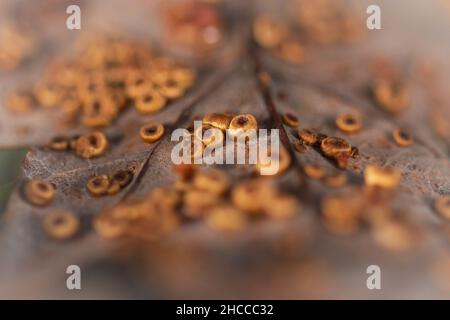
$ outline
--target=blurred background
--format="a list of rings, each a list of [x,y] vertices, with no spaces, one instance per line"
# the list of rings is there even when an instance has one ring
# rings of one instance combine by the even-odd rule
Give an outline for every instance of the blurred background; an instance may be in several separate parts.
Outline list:
[[[17,150],[0,150],[0,165],[2,169],[0,173],[0,207],[1,213],[5,208],[6,202],[10,193],[15,186],[18,178],[19,172],[23,158],[26,152],[26,149],[21,149]]]

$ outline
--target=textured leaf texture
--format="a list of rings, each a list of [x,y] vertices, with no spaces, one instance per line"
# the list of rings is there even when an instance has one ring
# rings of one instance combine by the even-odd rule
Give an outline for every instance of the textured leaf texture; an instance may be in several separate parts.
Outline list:
[[[160,9],[164,1],[80,1],[83,14],[82,31],[70,31],[65,28],[65,1],[18,1],[11,4],[5,1],[2,16],[21,21],[40,36],[39,51],[17,70],[0,75],[0,145],[5,148],[28,147],[18,186],[9,199],[0,227],[0,298],[271,298],[280,299],[319,298],[448,298],[450,293],[450,258],[448,252],[450,233],[447,221],[435,212],[434,203],[436,198],[450,194],[450,62],[450,16],[444,1],[397,0],[374,1],[382,7],[382,30],[366,30],[366,9],[373,1],[348,1],[364,32],[363,39],[354,43],[308,47],[306,62],[299,64],[288,63],[254,42],[251,30],[253,17],[269,13],[290,21],[293,12],[289,10],[292,1],[219,1],[218,10],[224,18],[226,32],[219,46],[204,55],[198,55],[165,41]],[[174,231],[155,240],[104,240],[92,229],[92,221],[104,210],[123,202],[144,199],[150,191],[173,183],[177,178],[170,155],[174,144],[169,137],[173,129],[187,127],[193,120],[211,112],[252,113],[261,128],[280,128],[281,141],[292,158],[290,169],[273,179],[281,191],[295,196],[302,206],[294,217],[286,220],[262,219],[251,223],[241,232],[224,234],[211,229],[202,221],[182,222]],[[88,132],[80,125],[62,126],[58,112],[38,109],[19,115],[9,112],[2,101],[11,89],[31,84],[42,75],[43,66],[58,53],[70,54],[78,37],[99,31],[119,33],[141,41],[153,40],[159,52],[176,58],[197,71],[196,82],[182,98],[169,103],[165,109],[152,115],[143,115],[128,107],[113,124],[104,129],[111,145],[105,155],[86,161],[69,152],[54,151],[46,147],[51,138],[62,134],[68,136]],[[352,235],[335,235],[324,227],[320,207],[325,197],[335,195],[363,197],[364,171],[369,164],[397,167],[402,173],[401,185],[389,194],[389,203],[397,218],[412,223],[421,240],[410,250],[403,252],[384,248],[375,242],[372,228],[365,225]],[[300,120],[300,129],[311,129],[329,136],[344,137],[360,154],[350,160],[344,172],[312,146],[298,153],[293,146],[299,142],[298,131],[283,124],[282,116],[287,113],[295,114]],[[407,82],[411,103],[407,110],[392,115],[379,107],[369,92],[374,78],[381,71],[380,60],[393,65]],[[71,210],[81,219],[81,231],[68,241],[54,241],[44,231],[40,223],[45,215],[56,209]],[[93,175],[112,174],[131,166],[136,169],[131,183],[115,195],[95,198],[86,190],[86,183]],[[47,207],[34,207],[25,200],[24,184],[31,179],[44,179],[54,184],[57,191],[55,200]],[[345,172],[348,179],[346,186],[337,189],[309,177],[305,169],[310,164],[318,165],[329,175]],[[359,133],[347,135],[337,129],[334,120],[340,113],[360,113],[363,127]],[[164,123],[166,132],[159,142],[148,144],[141,140],[138,129],[150,120]],[[233,184],[255,175],[248,165],[216,166],[224,170]],[[66,287],[66,267],[73,263],[82,268],[82,290],[69,291]],[[382,271],[382,290],[367,290],[368,265],[379,265]],[[413,133],[414,143],[406,148],[399,147],[392,138],[392,131],[402,127]]]

